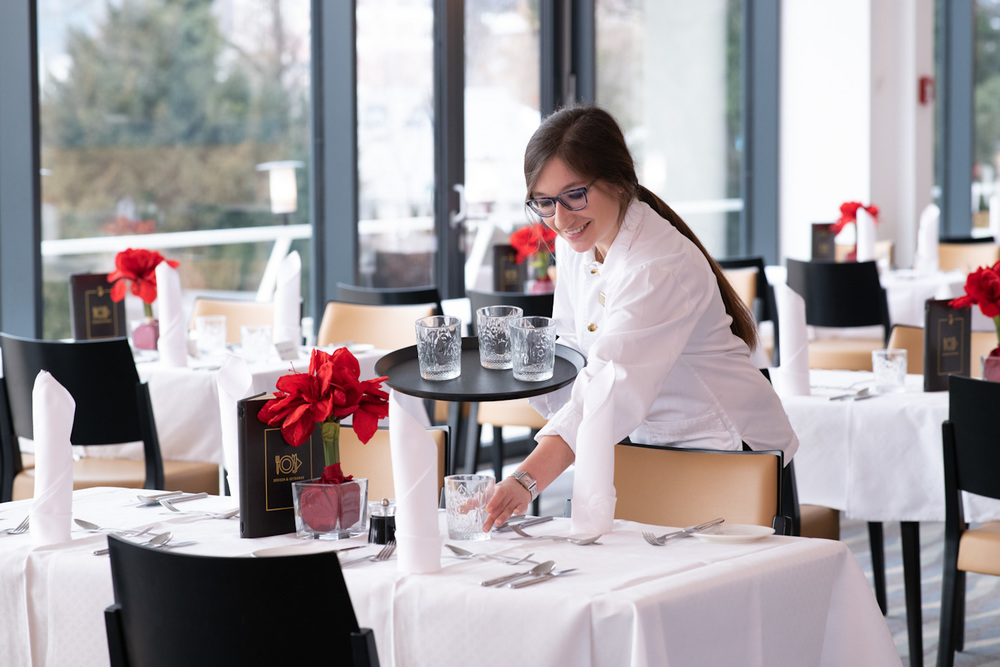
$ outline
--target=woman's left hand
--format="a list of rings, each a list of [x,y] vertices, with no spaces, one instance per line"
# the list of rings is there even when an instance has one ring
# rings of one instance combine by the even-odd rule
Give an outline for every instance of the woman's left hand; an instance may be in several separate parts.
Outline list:
[[[507,478],[496,484],[494,495],[486,507],[488,515],[483,526],[483,532],[489,532],[495,526],[502,525],[512,515],[526,512],[527,508],[531,501],[531,494],[516,480],[512,478]]]

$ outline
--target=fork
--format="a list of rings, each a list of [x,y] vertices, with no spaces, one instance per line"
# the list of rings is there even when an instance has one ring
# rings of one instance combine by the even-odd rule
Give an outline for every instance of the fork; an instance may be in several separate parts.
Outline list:
[[[594,536],[582,538],[576,538],[564,536],[550,535],[531,535],[527,533],[517,525],[511,525],[511,529],[520,536],[529,539],[549,539],[561,541],[583,546],[597,543],[597,540],[603,535],[599,534]]]
[[[686,537],[690,535],[720,524],[724,522],[724,518],[717,518],[710,521],[683,529],[683,530],[671,532],[657,537],[652,533],[647,531],[642,533],[644,539],[650,544],[654,546],[662,546],[669,540],[677,538]]]
[[[364,561],[387,561],[392,555],[396,548],[396,542],[393,540],[389,540],[385,545],[377,554],[358,558],[346,561],[340,564],[342,567],[353,563]]]
[[[159,501],[160,505],[174,512],[187,515],[196,516],[204,516],[209,518],[224,519],[228,519],[236,516],[239,512],[239,508],[236,508],[222,512],[214,512],[197,510],[195,511],[184,511],[174,507],[173,502],[177,499],[171,498],[165,498]]]
[[[25,516],[25,518],[15,527],[8,529],[4,532],[9,535],[14,535],[23,533],[27,531],[29,527],[29,516]]]

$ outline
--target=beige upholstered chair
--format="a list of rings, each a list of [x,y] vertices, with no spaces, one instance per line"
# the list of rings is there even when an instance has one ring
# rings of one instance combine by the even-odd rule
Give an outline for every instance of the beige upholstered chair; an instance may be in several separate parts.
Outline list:
[[[378,349],[393,350],[416,345],[414,322],[419,318],[435,314],[434,304],[403,305],[397,306],[379,306],[345,303],[337,301],[327,302],[317,335],[317,346],[323,346],[349,341],[372,344]]]
[[[772,526],[776,516],[780,515],[783,456],[780,451],[733,451],[690,449],[618,443],[615,447],[614,479],[616,494],[615,518],[665,526],[689,526],[722,516],[728,522]]]
[[[241,343],[241,327],[245,325],[273,325],[273,302],[260,302],[230,299],[222,299],[198,297],[193,304],[189,325],[189,329],[195,329],[197,316],[222,315],[226,316],[227,343],[236,344]]]
[[[886,349],[903,349],[907,351],[907,374],[923,374],[924,331],[922,327],[896,324],[891,329]]]
[[[69,342],[42,341],[1,334],[0,339],[4,362],[0,408],[0,446],[4,465],[0,466],[0,495],[2,500],[32,498],[34,490],[34,469],[19,463],[19,437],[32,439],[32,387],[39,370],[45,369],[70,392],[77,404],[71,440],[74,444],[96,446],[139,441],[143,443],[143,458],[137,460],[96,457],[86,457],[73,462],[73,484],[76,489],[105,486],[219,493],[219,466],[212,463],[162,460],[147,386],[139,381],[128,342],[122,338]]]
[[[942,241],[938,247],[938,261],[940,270],[944,271],[959,270],[968,273],[982,266],[993,266],[1000,258],[1000,246],[990,240],[984,242],[979,241],[957,242]]]
[[[982,367],[981,358],[988,355],[990,351],[998,346],[997,334],[994,332],[981,332],[973,331],[971,335],[970,348],[971,352],[970,371],[970,377],[978,379],[982,379]]]
[[[380,428],[368,443],[363,444],[350,426],[342,426],[340,433],[340,451],[342,468],[346,474],[368,479],[368,493],[369,501],[378,501],[384,498],[395,498],[389,439],[389,430]],[[446,427],[433,427],[428,430],[437,445],[438,455],[438,468],[437,481],[439,492],[444,483],[449,432]]]

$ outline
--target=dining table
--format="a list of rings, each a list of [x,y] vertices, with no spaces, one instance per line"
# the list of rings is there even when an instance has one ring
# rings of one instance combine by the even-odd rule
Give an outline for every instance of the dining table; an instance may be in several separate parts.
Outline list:
[[[781,395],[782,403],[800,443],[794,462],[799,502],[840,509],[848,519],[879,523],[900,522],[904,577],[911,656],[922,659],[919,541],[919,522],[943,522],[945,518],[942,424],[949,416],[948,391],[924,392],[922,375],[907,374],[904,391],[880,394],[874,392],[872,371],[810,370],[810,395]],[[1000,501],[964,493],[965,519],[976,522],[1000,519]]]
[[[586,547],[544,537],[525,539],[512,532],[494,532],[482,541],[449,542],[473,554],[462,558],[443,545],[440,570],[429,574],[406,574],[393,558],[382,562],[367,559],[382,547],[368,544],[365,536],[336,541],[302,540],[291,534],[241,540],[237,518],[221,519],[195,513],[233,508],[233,498],[212,496],[178,505],[186,513],[173,513],[160,506],[138,506],[136,489],[92,488],[73,492],[72,516],[109,529],[149,528],[143,538],[170,530],[173,542],[190,543],[172,552],[227,557],[265,557],[355,547],[338,554],[360,626],[373,629],[381,664],[390,667],[469,664],[485,666],[512,664],[638,666],[669,665],[897,665],[901,662],[860,566],[841,542],[765,534],[699,534],[652,547],[641,537],[644,530],[662,534],[679,528],[616,520],[612,531]],[[71,665],[102,667],[109,664],[102,611],[114,601],[109,558],[93,552],[106,546],[106,534],[75,526],[67,542],[35,544],[30,533],[0,536],[0,664],[15,667]],[[483,581],[527,570],[532,564],[552,559],[561,575],[521,588],[483,586]],[[0,504],[0,531],[16,525],[30,509],[30,499]],[[535,536],[568,534],[570,520],[556,518],[527,530]],[[442,536],[447,534],[443,512],[439,517]]]

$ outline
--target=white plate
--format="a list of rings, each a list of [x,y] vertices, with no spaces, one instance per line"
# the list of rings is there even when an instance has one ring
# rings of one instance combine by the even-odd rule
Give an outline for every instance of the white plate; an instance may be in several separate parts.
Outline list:
[[[695,533],[691,536],[706,541],[731,542],[749,542],[761,539],[774,533],[773,528],[763,526],[743,524],[727,524],[723,523],[710,531]]]
[[[312,540],[294,544],[260,549],[251,553],[255,557],[265,557],[286,556],[303,555],[331,551],[343,551],[359,548],[359,545],[354,545],[339,543],[337,541],[321,540]]]

